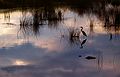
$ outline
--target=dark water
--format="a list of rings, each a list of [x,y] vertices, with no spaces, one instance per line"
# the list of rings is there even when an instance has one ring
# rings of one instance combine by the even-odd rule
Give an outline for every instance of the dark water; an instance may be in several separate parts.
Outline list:
[[[101,7],[101,6],[88,9],[73,8],[64,6],[58,7],[51,7],[29,8],[25,8],[5,9],[1,9],[0,12],[0,77],[119,77],[120,75],[120,60],[119,62],[120,54],[120,27],[119,29],[120,21],[120,14],[119,7],[110,5],[111,4],[107,4],[105,7]],[[77,36],[73,36],[74,32],[75,34],[81,33]],[[84,31],[87,35],[87,36],[81,32]],[[83,30],[81,31],[81,27],[83,27]]]

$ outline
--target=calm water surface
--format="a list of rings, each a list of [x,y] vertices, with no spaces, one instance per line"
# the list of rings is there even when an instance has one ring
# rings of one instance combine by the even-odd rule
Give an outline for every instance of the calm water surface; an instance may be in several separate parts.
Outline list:
[[[48,21],[42,22],[41,20],[40,26],[36,28],[32,28],[28,26],[25,26],[21,27],[21,22],[26,22],[27,25],[32,22],[31,20],[37,21],[37,17],[35,20],[35,15],[37,15],[37,11],[33,13],[33,10],[29,10],[29,9],[25,11],[17,10],[12,11],[6,10],[0,10],[0,77],[119,77],[120,75],[120,34],[119,30],[114,30],[114,28],[110,28],[110,29],[104,27],[104,21],[103,21],[96,15],[92,13],[85,13],[80,15],[74,11],[73,11],[69,9],[64,9],[58,8],[60,9],[62,13],[62,17],[64,17],[64,20],[56,21],[52,22]],[[81,25],[83,28],[84,32],[86,32],[87,36],[88,37],[84,37],[81,33],[79,38],[76,37],[71,39],[70,40],[69,31],[76,28],[80,30]],[[88,56],[94,57],[94,59],[88,59]]]

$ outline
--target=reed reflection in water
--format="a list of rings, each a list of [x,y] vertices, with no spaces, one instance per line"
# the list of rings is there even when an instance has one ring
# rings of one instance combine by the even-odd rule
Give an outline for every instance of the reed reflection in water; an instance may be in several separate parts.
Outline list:
[[[20,30],[22,30],[23,28],[24,33],[28,32],[30,32],[28,33],[33,32],[33,34],[37,35],[38,34],[39,34],[40,27],[42,27],[48,25],[49,28],[57,28],[58,24],[59,23],[63,21],[61,20],[64,20],[63,14],[61,10],[62,9],[56,9],[52,7],[51,8],[43,7],[44,8],[30,10],[31,16],[26,15],[29,13],[23,13],[23,14],[20,20]]]

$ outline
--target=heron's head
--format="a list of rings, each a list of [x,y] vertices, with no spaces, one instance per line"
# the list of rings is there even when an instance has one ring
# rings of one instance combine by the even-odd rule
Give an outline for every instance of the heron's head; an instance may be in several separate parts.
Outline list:
[[[83,27],[79,27],[81,28],[82,31],[83,29]]]

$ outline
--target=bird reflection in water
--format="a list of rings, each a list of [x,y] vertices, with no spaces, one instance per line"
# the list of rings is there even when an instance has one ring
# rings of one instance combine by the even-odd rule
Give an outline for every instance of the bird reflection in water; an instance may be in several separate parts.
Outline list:
[[[81,47],[79,48],[83,48],[83,45],[86,43],[87,39],[85,39],[80,43]]]
[[[81,49],[82,49],[84,45],[87,41],[87,33],[86,35],[85,31],[83,31],[83,27],[79,28],[69,28],[68,31],[68,37],[65,33],[67,33],[66,31],[64,34],[60,31],[61,35],[61,38],[64,38],[61,40],[67,40],[69,45],[72,46],[79,46],[80,48]],[[83,35],[84,36],[86,37],[84,38],[80,37]],[[82,35],[81,34],[82,32]]]

